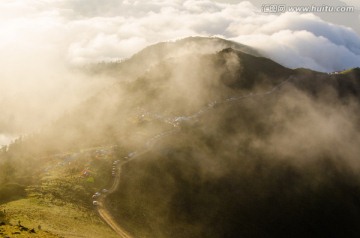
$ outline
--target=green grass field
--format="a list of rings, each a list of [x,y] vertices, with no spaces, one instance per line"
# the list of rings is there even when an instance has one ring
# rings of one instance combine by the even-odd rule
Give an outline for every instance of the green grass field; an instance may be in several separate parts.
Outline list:
[[[93,193],[106,187],[110,181],[113,156],[111,154],[99,156],[91,153],[79,153],[69,162],[64,163],[69,156],[47,159],[48,162],[40,165],[45,168],[42,173],[35,175],[39,178],[37,182],[26,187],[18,185],[4,185],[2,191],[7,194],[11,194],[8,200],[0,202],[0,222],[2,222],[2,226],[0,226],[0,237],[67,237],[71,238],[80,237],[96,238],[103,237],[110,238],[118,236],[106,223],[101,220],[93,206],[91,197]],[[82,176],[82,171],[85,169],[92,172],[86,176]],[[37,233],[29,233],[32,228]],[[21,227],[27,227],[27,230]]]
[[[16,224],[20,221],[22,225],[31,229],[33,228],[37,229],[40,225],[42,230],[47,231],[60,236],[61,237],[105,237],[118,237],[97,215],[95,211],[78,207],[72,204],[58,205],[52,204],[43,200],[32,198],[28,198],[15,201],[2,205],[1,209],[6,211],[6,215],[9,219],[10,224]]]

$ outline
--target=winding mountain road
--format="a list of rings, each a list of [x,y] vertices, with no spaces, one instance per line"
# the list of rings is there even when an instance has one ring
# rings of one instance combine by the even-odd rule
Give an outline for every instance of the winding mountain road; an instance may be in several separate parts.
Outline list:
[[[110,189],[106,192],[101,194],[98,198],[97,201],[98,203],[97,207],[97,211],[101,218],[122,238],[132,238],[132,236],[127,233],[114,219],[111,215],[108,209],[106,209],[105,204],[105,200],[108,195],[116,191],[117,188],[120,182],[121,167],[124,164],[128,162],[123,162],[123,163],[117,166],[117,171]]]

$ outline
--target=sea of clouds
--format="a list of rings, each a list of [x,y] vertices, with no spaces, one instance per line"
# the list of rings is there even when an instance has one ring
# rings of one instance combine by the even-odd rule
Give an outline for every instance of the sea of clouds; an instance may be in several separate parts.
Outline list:
[[[291,68],[305,67],[324,72],[328,72],[360,66],[360,36],[351,28],[327,22],[313,14],[288,13],[280,14],[269,14],[261,12],[259,5],[247,1],[236,3],[228,3],[205,0],[151,0],[147,1],[127,0],[2,0],[0,4],[0,111],[0,134],[15,121],[19,127],[23,121],[31,118],[34,125],[43,120],[53,117],[56,113],[44,113],[44,107],[40,104],[46,101],[48,112],[52,108],[64,108],[68,107],[68,99],[81,100],[104,80],[83,78],[69,71],[69,67],[102,61],[111,61],[127,58],[147,46],[162,41],[168,41],[195,35],[206,36],[216,36],[246,44],[257,48],[261,54]],[[14,133],[9,128],[7,133]]]

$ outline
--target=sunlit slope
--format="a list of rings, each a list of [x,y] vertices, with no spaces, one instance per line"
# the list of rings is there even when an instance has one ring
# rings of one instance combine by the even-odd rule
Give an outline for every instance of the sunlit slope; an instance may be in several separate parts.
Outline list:
[[[4,184],[1,191],[0,212],[0,231],[5,238],[8,235],[18,235],[18,237],[117,237],[116,233],[109,228],[106,223],[101,220],[96,211],[92,203],[92,195],[96,192],[106,187],[110,183],[112,162],[114,158],[116,149],[107,147],[100,148],[88,148],[75,153],[67,152],[38,159],[39,162],[32,165],[27,172],[28,178],[32,179],[25,184],[18,175],[25,171],[21,165],[17,166],[14,164],[14,173],[7,178],[13,184]],[[36,169],[36,173],[30,171]]]

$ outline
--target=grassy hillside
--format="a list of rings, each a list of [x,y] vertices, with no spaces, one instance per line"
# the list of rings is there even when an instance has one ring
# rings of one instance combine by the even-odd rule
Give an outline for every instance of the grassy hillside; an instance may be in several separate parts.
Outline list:
[[[9,222],[12,224],[18,224],[19,220],[24,227],[35,228],[36,231],[40,225],[42,231],[43,230],[57,235],[60,237],[116,237],[118,236],[97,216],[96,212],[82,208],[75,204],[66,203],[66,204],[53,203],[48,201],[33,199],[22,199],[1,206],[1,208],[6,210],[6,214],[9,218]]]
[[[33,237],[42,238],[60,238],[61,236],[56,235],[46,231],[43,231],[40,229],[29,228],[21,225],[12,225],[0,224],[0,235],[3,237],[10,237],[29,238]]]
[[[116,149],[112,148],[91,148],[74,153],[67,153],[50,156],[42,159],[42,164],[38,164],[31,166],[37,171],[41,171],[34,174],[29,172],[28,176],[33,178],[31,183],[26,185],[14,184],[5,184],[0,191],[2,192],[0,207],[2,214],[0,218],[4,223],[0,229],[4,237],[9,234],[17,234],[17,237],[118,237],[99,217],[92,204],[91,196],[97,191],[99,191],[107,186],[111,179],[111,168]],[[28,233],[33,227],[36,233]],[[19,225],[19,220],[21,225],[29,229],[27,230]],[[16,175],[12,179],[17,180]]]

